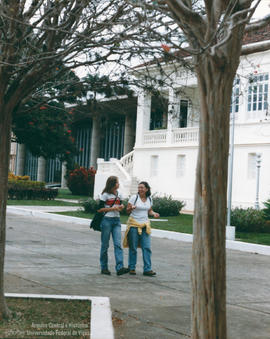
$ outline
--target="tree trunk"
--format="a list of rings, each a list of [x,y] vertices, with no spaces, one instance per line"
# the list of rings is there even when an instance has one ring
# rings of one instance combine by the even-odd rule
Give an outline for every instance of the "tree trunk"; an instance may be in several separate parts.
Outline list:
[[[215,60],[205,56],[201,61],[196,70],[199,84],[201,106],[200,131],[200,138],[196,177],[194,228],[194,234],[192,258],[192,339],[226,339],[226,269],[225,236],[227,189],[227,168],[229,144],[229,113],[232,85],[237,66],[218,65]]]
[[[0,160],[1,158],[0,165],[0,224],[0,320],[8,317],[10,313],[7,307],[4,296],[4,261],[5,253],[6,231],[6,214],[7,192],[8,175],[9,165],[10,146],[11,132],[11,113],[2,110],[0,116]]]

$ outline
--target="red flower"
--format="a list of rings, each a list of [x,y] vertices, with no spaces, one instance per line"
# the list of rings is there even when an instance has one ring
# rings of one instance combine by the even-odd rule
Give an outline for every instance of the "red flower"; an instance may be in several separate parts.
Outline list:
[[[164,44],[162,44],[161,47],[162,47],[164,51],[168,53],[170,51],[170,47],[168,45]]]
[[[40,106],[40,110],[44,110],[48,108],[45,106]]]
[[[69,154],[70,154],[70,151],[67,151],[64,153]]]
[[[72,130],[67,130],[67,134],[68,132],[70,135],[71,131]]]
[[[27,123],[30,125],[34,125],[34,122],[31,121]]]

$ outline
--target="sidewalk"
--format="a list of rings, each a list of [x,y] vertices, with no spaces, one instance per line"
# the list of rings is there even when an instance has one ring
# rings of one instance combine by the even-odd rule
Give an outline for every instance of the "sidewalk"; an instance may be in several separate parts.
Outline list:
[[[5,280],[6,292],[13,293],[34,293],[103,296],[110,298],[115,328],[115,339],[151,339],[190,338],[190,306],[191,302],[190,279],[191,243],[174,240],[162,239],[153,236],[152,240],[153,260],[153,268],[159,274],[153,278],[142,276],[142,262],[140,249],[138,253],[137,276],[126,275],[118,277],[113,273],[110,277],[100,275],[98,261],[100,242],[100,233],[88,230],[89,220],[85,220],[79,224],[72,219],[65,218],[54,220],[45,219],[46,214],[38,211],[34,217],[30,215],[30,211],[18,217],[9,207],[8,212],[7,226],[6,271]],[[228,338],[269,339],[270,327],[270,302],[269,289],[270,273],[269,256],[248,253],[232,250],[227,250],[227,288]],[[110,270],[114,271],[113,249],[111,244],[109,251]],[[127,253],[125,249],[125,263],[127,263]]]

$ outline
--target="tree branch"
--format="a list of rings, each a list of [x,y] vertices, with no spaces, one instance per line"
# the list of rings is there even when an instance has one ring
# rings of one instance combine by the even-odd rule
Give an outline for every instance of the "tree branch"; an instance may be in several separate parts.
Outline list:
[[[251,23],[247,25],[245,29],[245,33],[253,32],[263,28],[270,24],[270,15],[268,15],[263,18],[257,21]]]
[[[270,49],[270,41],[265,41],[267,42],[262,42],[258,44],[252,46],[248,45],[246,45],[242,46],[241,56],[242,55],[247,55],[260,52],[266,51]]]

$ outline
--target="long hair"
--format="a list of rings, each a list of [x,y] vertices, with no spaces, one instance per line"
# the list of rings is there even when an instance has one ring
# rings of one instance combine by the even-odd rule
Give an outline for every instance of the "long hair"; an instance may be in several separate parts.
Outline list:
[[[118,181],[118,177],[116,176],[112,176],[108,177],[108,178],[106,182],[105,188],[103,189],[102,194],[105,192],[108,193],[113,194],[113,189]]]
[[[139,185],[142,184],[148,189],[146,193],[146,197],[152,196],[151,195],[151,189],[149,185],[146,181],[143,181],[139,183]]]

